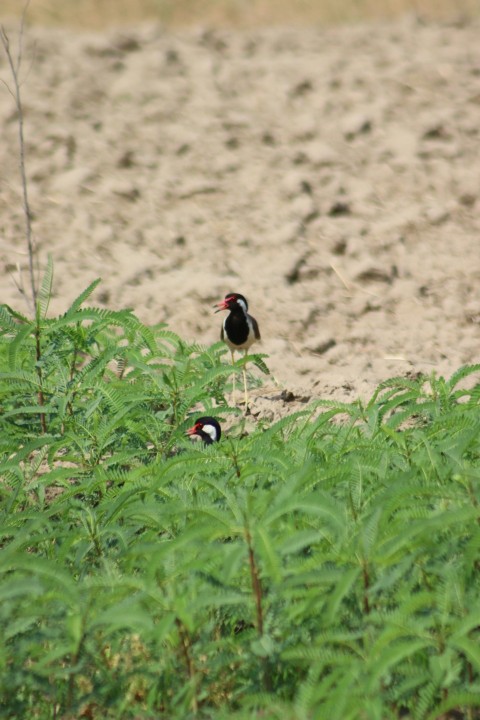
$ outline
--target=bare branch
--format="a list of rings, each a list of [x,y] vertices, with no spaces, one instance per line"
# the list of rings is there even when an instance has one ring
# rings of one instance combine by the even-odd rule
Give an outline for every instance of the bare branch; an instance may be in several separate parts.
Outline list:
[[[17,58],[14,62],[9,37],[3,25],[0,29],[0,41],[3,46],[10,70],[13,82],[13,90],[4,82],[14,99],[18,116],[19,164],[23,197],[23,206],[25,221],[25,229],[28,253],[30,288],[33,305],[36,306],[37,290],[35,278],[34,261],[35,250],[32,229],[32,215],[29,202],[27,177],[26,176],[24,131],[24,115],[21,94],[20,71],[23,55],[23,40],[26,14],[30,0],[27,0],[22,15],[19,34]]]
[[[12,272],[9,273],[12,280],[16,287],[16,288],[20,295],[25,296],[25,291],[23,281],[23,276],[21,270],[20,264],[18,263],[17,262],[18,282],[17,280]]]
[[[19,77],[20,72],[23,56],[23,46],[24,32],[26,21],[27,12],[30,4],[30,0],[26,0],[22,13],[20,22],[20,26],[18,38],[18,48],[17,55],[16,72]]]
[[[15,95],[15,94],[6,81],[2,78],[0,78],[0,82],[3,84],[14,100],[15,101],[16,100]]]

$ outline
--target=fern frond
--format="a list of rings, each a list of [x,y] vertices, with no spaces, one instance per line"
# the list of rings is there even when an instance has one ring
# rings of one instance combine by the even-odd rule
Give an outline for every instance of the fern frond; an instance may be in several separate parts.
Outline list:
[[[94,291],[101,281],[101,278],[98,278],[93,281],[90,284],[72,303],[67,311],[63,317],[66,319],[71,315],[75,313],[84,303],[90,296]]]
[[[480,709],[480,700],[478,696],[478,692],[467,691],[454,691],[449,693],[447,699],[435,704],[434,710],[425,716],[425,720],[437,720],[444,717],[461,717],[469,718],[469,709]],[[479,716],[477,712],[470,717],[475,718]],[[450,715],[451,710],[455,713]]]
[[[17,311],[12,308],[7,304],[2,304],[0,307],[0,328],[7,330],[12,327],[12,321],[13,323],[13,327],[16,328],[18,323],[27,323],[32,322],[28,318],[21,313]],[[13,322],[16,320],[18,322]]]
[[[0,372],[0,380],[8,381],[8,383],[18,383],[18,386],[24,388],[26,384],[32,386],[39,387],[39,379],[37,374],[32,372],[17,370],[18,371],[6,372]]]
[[[20,351],[24,349],[23,347],[26,343],[27,338],[32,335],[34,328],[33,323],[29,322],[17,327],[17,331],[14,338],[11,341],[8,346],[8,359],[10,370],[16,370],[19,364],[17,358]],[[27,352],[33,353],[33,347],[28,348]]]
[[[477,363],[463,366],[453,373],[447,382],[447,386],[450,391],[453,391],[456,386],[463,380],[475,373],[480,373],[480,364]]]
[[[37,324],[44,318],[47,316],[50,301],[52,294],[53,272],[53,262],[52,257],[49,253],[47,260],[47,266],[44,273],[38,293],[37,300],[37,306],[36,310],[37,318]]]

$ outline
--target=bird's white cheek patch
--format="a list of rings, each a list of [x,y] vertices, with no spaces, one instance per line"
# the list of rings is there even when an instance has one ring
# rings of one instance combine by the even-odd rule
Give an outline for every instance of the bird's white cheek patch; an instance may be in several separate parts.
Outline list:
[[[217,433],[216,428],[212,425],[207,424],[203,426],[202,431],[208,435],[212,440],[213,441],[215,441],[217,437]]]
[[[238,306],[239,304],[242,309],[243,309],[244,313],[247,313],[247,307],[245,302],[241,299],[237,299]]]

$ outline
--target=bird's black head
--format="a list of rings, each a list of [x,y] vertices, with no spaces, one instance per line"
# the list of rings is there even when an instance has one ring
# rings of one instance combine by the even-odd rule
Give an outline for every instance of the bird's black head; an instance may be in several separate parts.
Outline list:
[[[242,294],[236,293],[227,293],[224,299],[214,306],[218,308],[216,311],[217,312],[221,310],[235,310],[241,307],[246,313],[248,310],[248,303],[246,299]]]
[[[198,436],[208,445],[220,440],[221,434],[221,428],[219,423],[216,419],[209,416],[205,416],[197,419],[193,427],[192,427],[187,430],[187,434],[191,436]]]

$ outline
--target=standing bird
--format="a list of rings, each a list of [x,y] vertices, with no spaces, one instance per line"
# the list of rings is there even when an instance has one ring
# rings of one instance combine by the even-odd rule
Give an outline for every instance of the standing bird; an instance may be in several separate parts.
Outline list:
[[[196,419],[194,426],[188,429],[186,433],[191,436],[197,436],[202,439],[205,444],[209,445],[220,440],[221,434],[221,429],[220,425],[216,419],[209,416],[204,416]]]
[[[248,312],[248,304],[246,298],[242,295],[238,293],[228,293],[223,300],[214,306],[218,308],[216,312],[223,310],[228,310],[230,311],[223,323],[220,337],[228,346],[231,352],[232,362],[232,366],[234,363],[234,350],[244,350],[245,357],[252,344],[256,341],[261,339],[260,333],[257,321]],[[245,408],[247,411],[248,405],[247,381],[246,368],[244,364],[243,370],[245,399]],[[233,379],[233,404],[235,404],[235,373]]]

